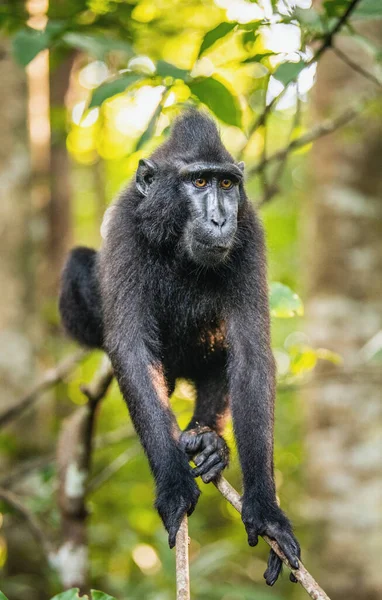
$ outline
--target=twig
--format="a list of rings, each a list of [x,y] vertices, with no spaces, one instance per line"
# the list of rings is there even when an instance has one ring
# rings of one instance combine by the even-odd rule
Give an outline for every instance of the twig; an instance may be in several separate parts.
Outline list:
[[[66,358],[55,367],[46,371],[41,380],[34,385],[28,393],[15,404],[4,411],[0,416],[0,428],[19,416],[27,409],[31,407],[41,394],[65,378],[89,353],[89,351],[81,350],[76,353]]]
[[[8,488],[15,486],[26,477],[30,476],[34,472],[42,469],[50,465],[54,460],[54,454],[52,453],[47,455],[34,457],[21,462],[17,465],[13,466],[11,472],[4,474],[0,479],[0,487]]]
[[[335,54],[346,64],[352,69],[373,83],[382,88],[382,83],[375,75],[364,69],[361,66],[354,62],[344,53],[337,47],[333,46],[332,49]]]
[[[185,516],[178,531],[176,538],[176,589],[177,591],[176,600],[190,600],[190,590],[189,567],[188,551],[189,541],[187,516]]]
[[[248,175],[252,176],[262,171],[266,165],[276,161],[283,160],[288,154],[297,149],[309,144],[314,141],[335,131],[346,124],[359,115],[366,106],[366,102],[363,102],[352,108],[348,108],[342,113],[332,120],[325,120],[305,134],[291,141],[287,146],[267,157],[266,162],[262,161],[248,171]]]
[[[288,154],[286,154],[283,160],[280,161],[276,169],[274,174],[272,183],[264,190],[262,199],[258,204],[258,206],[261,206],[268,202],[280,191],[279,182],[286,167],[288,160]],[[299,96],[298,83],[296,83],[297,88],[296,99],[296,108],[291,128],[288,137],[287,141],[288,145],[291,142],[293,134],[295,130],[298,126],[300,122],[301,114],[301,101]]]
[[[133,448],[129,448],[123,452],[115,459],[104,468],[101,472],[94,476],[88,484],[87,488],[87,492],[91,493],[95,491],[107,481],[124,466],[133,458],[138,454],[137,449]]]
[[[346,9],[343,14],[338,20],[333,27],[325,36],[323,41],[321,45],[318,49],[313,58],[316,62],[326,50],[332,47],[333,41],[334,36],[338,33],[347,22],[353,12],[361,0],[352,0]]]
[[[4,501],[23,517],[36,540],[42,548],[44,556],[48,563],[50,562],[50,558],[52,553],[53,547],[45,532],[33,513],[29,511],[14,493],[0,487],[0,499]]]
[[[106,394],[113,379],[114,373],[110,362],[107,356],[104,354],[100,368],[94,380],[90,384],[82,385],[80,389],[88,399],[90,404],[95,408],[95,406]]]
[[[267,536],[262,536],[264,540],[274,551],[288,568],[313,600],[331,600],[327,595],[313,578],[304,566],[300,560],[298,569],[293,569],[290,565],[286,557],[279,547],[276,541],[271,539]],[[228,482],[225,478],[222,477],[215,482],[215,485],[220,492],[233,507],[240,513],[242,509],[242,502],[238,493]]]

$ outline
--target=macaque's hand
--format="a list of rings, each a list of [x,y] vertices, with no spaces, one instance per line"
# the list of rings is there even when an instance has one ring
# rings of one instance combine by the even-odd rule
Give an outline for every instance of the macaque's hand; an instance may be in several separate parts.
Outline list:
[[[291,524],[286,516],[278,506],[275,500],[271,502],[262,502],[257,499],[253,499],[250,494],[244,494],[243,498],[242,519],[246,529],[248,537],[248,542],[250,546],[256,546],[258,542],[258,535],[265,535],[277,542],[292,567],[296,569],[299,567],[300,547],[298,542],[293,533]],[[275,583],[282,569],[282,562],[272,549],[269,556],[267,569],[264,574],[265,579],[267,584],[271,586]],[[293,582],[297,581],[295,577],[291,574],[289,579]]]
[[[195,463],[196,467],[193,471],[195,477],[201,476],[204,483],[207,483],[216,479],[228,464],[229,460],[229,450],[224,439],[213,430],[206,426],[200,426],[184,431],[180,437],[180,446]]]
[[[195,481],[192,470],[186,462],[185,468],[174,468],[157,481],[157,497],[155,505],[168,533],[168,539],[170,548],[174,548],[176,541],[176,536],[184,516],[191,515],[195,508],[200,494],[200,491]]]

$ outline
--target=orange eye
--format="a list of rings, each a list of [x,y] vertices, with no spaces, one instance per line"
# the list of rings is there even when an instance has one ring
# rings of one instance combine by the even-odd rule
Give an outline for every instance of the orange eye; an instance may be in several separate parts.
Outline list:
[[[233,186],[233,182],[231,180],[227,179],[223,179],[222,181],[221,179],[220,185],[222,188],[227,190],[231,188]]]
[[[206,187],[207,183],[207,180],[204,178],[199,178],[194,181],[194,185],[199,188],[203,188]]]

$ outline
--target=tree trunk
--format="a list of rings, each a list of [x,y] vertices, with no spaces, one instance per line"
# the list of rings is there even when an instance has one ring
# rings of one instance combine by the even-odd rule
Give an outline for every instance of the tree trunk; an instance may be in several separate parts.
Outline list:
[[[381,177],[382,123],[380,111],[373,110],[346,130],[317,141],[311,158],[315,180],[313,194],[308,206],[307,233],[308,328],[313,345],[329,348],[343,356],[344,363],[341,368],[323,366],[318,373],[315,387],[306,393],[308,420],[308,472],[311,493],[310,518],[318,526],[312,529],[314,547],[310,562],[316,561],[314,572],[327,593],[336,600],[376,600],[382,597],[382,572],[380,564],[382,549],[381,479],[382,431],[381,390],[382,385],[381,364],[370,359],[382,325],[382,181]],[[320,63],[315,101],[318,118],[325,117],[372,89],[372,85],[328,52]],[[372,68],[348,38],[340,47],[360,65]],[[374,336],[374,342],[365,346]]]

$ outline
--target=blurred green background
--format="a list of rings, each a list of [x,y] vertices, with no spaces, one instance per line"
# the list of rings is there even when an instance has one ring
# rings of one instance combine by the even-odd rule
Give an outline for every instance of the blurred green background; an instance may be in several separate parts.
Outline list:
[[[68,249],[75,244],[99,247],[103,213],[134,172],[139,161],[165,139],[172,120],[188,105],[204,106],[217,119],[224,143],[234,156],[246,162],[248,193],[259,208],[267,233],[274,350],[279,374],[275,439],[276,483],[281,504],[294,523],[306,566],[334,600],[375,600],[381,597],[382,506],[381,457],[382,256],[381,105],[381,0],[301,0],[129,1],[115,0],[8,0],[0,5],[1,146],[0,151],[0,282],[0,416],[18,403],[33,384],[77,349],[61,331],[57,307],[58,278]],[[83,586],[101,589],[120,600],[168,600],[175,597],[175,558],[153,504],[154,487],[145,457],[129,421],[128,413],[115,383],[98,410],[87,505],[89,579]],[[57,498],[56,442],[64,420],[87,401],[79,386],[91,381],[102,357],[94,351],[2,428],[0,442],[1,529],[0,534],[1,591],[11,600],[46,600],[69,586],[55,559],[47,562],[33,524],[59,549],[63,534]],[[262,580],[269,548],[261,541],[256,549],[249,548],[240,518],[212,485],[199,484],[203,493],[190,522],[191,597],[197,600],[297,600],[308,596],[300,586],[291,585],[286,575],[270,590]],[[171,402],[182,427],[186,425],[193,409],[193,386],[180,380]],[[233,454],[226,477],[239,490],[242,482],[230,423],[225,433]],[[272,155],[292,144],[276,161]],[[322,122],[331,134],[323,138]]]

